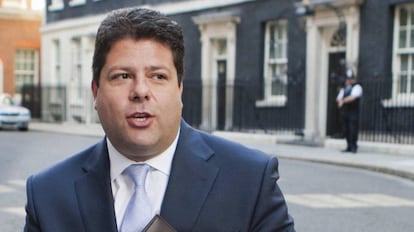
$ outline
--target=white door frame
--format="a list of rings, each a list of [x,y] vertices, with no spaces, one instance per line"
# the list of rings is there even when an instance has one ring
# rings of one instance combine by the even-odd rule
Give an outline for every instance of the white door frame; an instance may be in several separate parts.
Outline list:
[[[226,97],[225,102],[226,106],[225,119],[225,130],[232,128],[233,124],[233,91],[235,76],[236,33],[236,25],[240,22],[240,18],[237,16],[222,14],[220,15],[203,15],[192,18],[199,27],[201,38],[201,42],[202,46],[201,51],[201,61],[202,99],[202,115],[200,129],[211,131],[216,129],[217,125],[217,91],[216,87],[217,79],[217,60],[226,60]],[[225,47],[224,52],[219,45],[218,41],[225,41]]]
[[[323,145],[326,135],[327,105],[328,93],[327,88],[328,84],[328,56],[332,49],[330,45],[332,36],[339,24],[339,19],[335,12],[330,9],[326,9],[317,10],[314,16],[308,17],[306,21],[307,39],[307,46],[306,71],[307,75],[306,88],[305,119],[305,139],[314,143]],[[357,63],[359,42],[359,5],[345,5],[340,9],[343,13],[346,26],[346,45],[345,49],[346,55],[346,61],[348,65],[356,66]]]

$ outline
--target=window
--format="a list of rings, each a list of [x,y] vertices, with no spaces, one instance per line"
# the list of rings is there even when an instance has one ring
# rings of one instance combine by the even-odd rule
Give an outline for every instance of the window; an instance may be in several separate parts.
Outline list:
[[[75,6],[84,5],[86,2],[86,0],[70,0],[69,2],[69,6],[73,6],[71,7]]]
[[[288,62],[287,53],[288,42],[287,29],[287,22],[284,20],[279,20],[266,23],[265,34],[264,80],[264,100],[257,102],[257,106],[281,106],[285,105],[287,96],[287,66]]]
[[[400,94],[414,93],[414,56],[414,5],[410,5],[409,7],[403,7],[399,8],[398,15],[398,51],[397,51],[399,58],[399,68],[397,76],[397,93]]]
[[[27,1],[25,0],[3,0],[2,5],[2,7],[7,8],[15,8],[26,9],[28,8]]]
[[[265,81],[270,88],[268,88],[268,97],[286,96],[287,72],[287,43],[286,22],[273,22],[268,24],[266,29],[267,33],[266,37],[266,47],[267,45],[266,54]]]
[[[22,87],[25,85],[31,85],[35,84],[38,60],[37,59],[37,51],[30,49],[17,49],[15,55],[15,94],[20,95],[22,92]]]
[[[63,101],[64,97],[65,91],[62,91],[62,87],[64,84],[62,79],[61,68],[61,44],[59,39],[54,39],[56,40],[52,40],[52,51],[51,55],[52,55],[51,65],[50,71],[51,69],[51,82],[50,82],[52,85],[50,91],[50,95],[49,102],[53,104],[62,104],[61,102]]]
[[[414,61],[413,56],[414,54],[401,54],[400,57],[400,68],[399,72],[397,85],[396,87],[398,94],[410,94],[414,93],[414,77],[413,79],[414,71]]]
[[[82,99],[83,95],[82,76],[82,53],[81,38],[75,38],[73,39],[72,40],[72,47],[73,45],[72,54],[72,65],[73,63],[72,70],[72,79],[75,89],[76,95],[75,93],[75,98],[80,99]]]
[[[53,68],[54,73],[53,75],[55,78],[55,80],[54,80],[57,86],[58,86],[62,85],[61,74],[61,63],[60,59],[61,54],[60,47],[60,41],[58,40],[54,40],[53,43],[53,56],[54,70]]]
[[[393,63],[393,75],[392,98],[384,101],[384,106],[414,106],[414,4],[407,4],[396,7],[396,12],[394,22],[394,40]]]
[[[48,5],[48,10],[51,11],[62,10],[64,8],[64,4],[63,0],[51,0],[51,2],[49,6]]]

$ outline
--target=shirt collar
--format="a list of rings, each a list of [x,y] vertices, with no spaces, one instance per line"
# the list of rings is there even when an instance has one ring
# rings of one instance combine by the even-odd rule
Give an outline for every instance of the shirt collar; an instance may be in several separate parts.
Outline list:
[[[167,176],[169,176],[171,169],[172,160],[176,149],[180,132],[180,128],[172,144],[164,151],[160,154],[144,162],[151,166],[153,168],[163,173]],[[114,181],[123,171],[127,167],[132,164],[136,163],[136,162],[127,158],[123,155],[115,148],[107,137],[107,144],[109,156],[110,163],[111,181]]]

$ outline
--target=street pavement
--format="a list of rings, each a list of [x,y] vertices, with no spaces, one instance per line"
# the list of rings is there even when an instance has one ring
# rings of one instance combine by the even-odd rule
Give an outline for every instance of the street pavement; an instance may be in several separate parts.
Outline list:
[[[360,141],[358,154],[340,152],[345,146],[345,141],[336,139],[326,139],[324,146],[316,146],[300,145],[304,144],[300,139],[293,136],[268,135],[257,133],[219,132],[213,132],[215,135],[229,139],[278,157],[284,159],[290,159],[344,166],[364,169],[389,174],[398,176],[412,180],[414,180],[414,145],[402,145],[364,142]],[[54,123],[32,122],[30,125],[30,130],[72,134],[77,134],[102,137],[105,134],[99,124],[79,124],[70,122],[64,123]]]

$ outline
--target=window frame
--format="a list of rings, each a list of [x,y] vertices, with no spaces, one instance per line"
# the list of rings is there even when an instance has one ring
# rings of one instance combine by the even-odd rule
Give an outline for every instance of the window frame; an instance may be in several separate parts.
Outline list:
[[[28,8],[27,1],[23,0],[3,0],[2,5],[3,8],[11,8],[26,9]]]
[[[64,91],[59,91],[61,87],[65,84],[63,79],[62,72],[62,45],[61,47],[62,41],[59,39],[53,39],[52,42],[53,49],[52,50],[52,58],[53,56],[52,63],[52,69],[50,69],[51,73],[51,77],[53,77],[51,80],[52,87],[54,87],[50,93],[49,103],[54,104],[58,104],[58,105],[62,104],[62,102],[65,96],[64,95]]]
[[[39,51],[35,49],[29,48],[16,48],[14,56],[14,95],[19,105],[21,103],[22,93],[22,87],[27,84],[33,85],[33,86],[37,84],[38,79],[39,63]],[[27,56],[27,54],[23,54],[23,58],[19,53],[21,52],[25,53],[30,51],[30,57]]]
[[[38,59],[39,53],[36,49],[24,48],[18,48],[15,52],[15,65],[14,69],[15,83],[15,93],[20,94],[21,92],[16,90],[18,86],[22,87],[26,84],[34,84],[36,83],[38,67]],[[30,57],[25,56],[23,53],[23,57],[17,55],[21,52],[30,52]],[[31,76],[29,82],[25,81],[26,77],[24,76]],[[17,80],[22,77],[23,81]],[[30,68],[25,68],[29,66],[33,66]],[[24,68],[19,68],[22,67]]]
[[[414,4],[402,4],[395,7],[394,22],[393,41],[392,82],[392,94],[391,99],[387,99],[382,102],[384,107],[414,107]],[[407,9],[407,24],[402,26],[400,22],[402,9]],[[407,77],[405,89],[407,90],[402,93],[400,89],[401,85],[401,75],[406,75]],[[403,57],[408,57],[406,70],[402,70],[403,62]],[[403,31],[404,33],[405,41],[404,42],[405,46],[401,47],[401,37]]]
[[[52,41],[53,45],[53,72],[54,82],[55,82],[57,86],[59,86],[63,84],[62,80],[61,69],[61,41],[57,39],[56,39]]]
[[[62,0],[51,0],[50,6],[49,4],[48,6],[48,10],[52,12],[52,11],[56,11],[63,10],[64,8],[64,1]]]
[[[83,60],[84,56],[83,51],[82,37],[73,37],[71,41],[72,45],[72,55],[71,53],[72,65],[71,69],[72,75],[72,81],[74,93],[72,100],[78,104],[81,104],[84,96],[82,79],[83,77]]]
[[[86,3],[86,0],[70,0],[69,2],[69,6],[72,7],[83,5],[87,4]]]
[[[285,19],[281,19],[277,20],[273,20],[265,22],[264,50],[263,77],[263,87],[264,93],[263,100],[256,101],[256,106],[261,107],[270,107],[285,106],[287,101],[288,85],[288,78],[287,74],[288,66],[288,21]],[[273,94],[272,90],[274,86],[273,81],[280,80],[285,83],[281,94]],[[279,39],[275,39],[273,46],[274,51],[271,53],[271,27],[274,26],[274,38],[281,38]],[[280,69],[284,69],[284,72],[280,72]],[[281,29],[281,33],[277,33]],[[280,47],[278,50],[278,44]],[[275,78],[279,75],[279,78]]]

